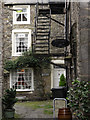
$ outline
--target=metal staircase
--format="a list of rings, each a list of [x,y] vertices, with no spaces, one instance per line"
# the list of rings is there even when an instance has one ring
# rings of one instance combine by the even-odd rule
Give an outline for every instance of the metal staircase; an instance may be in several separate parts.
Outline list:
[[[48,4],[44,9],[43,7],[41,8],[40,9],[38,5],[36,20],[36,24],[35,22],[36,26],[34,27],[36,27],[35,36],[34,51],[36,54],[48,54],[50,51],[49,38],[50,40],[50,29],[51,23],[50,18],[50,7],[49,9]],[[47,17],[48,15],[49,17]]]

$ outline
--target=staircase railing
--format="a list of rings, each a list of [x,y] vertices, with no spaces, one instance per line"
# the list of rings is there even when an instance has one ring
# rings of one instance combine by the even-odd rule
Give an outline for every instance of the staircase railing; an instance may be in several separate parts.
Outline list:
[[[32,52],[35,52],[35,48],[36,40],[37,31],[37,27],[38,15],[38,3],[36,4],[36,8],[35,21],[35,29],[33,38],[32,45]]]
[[[49,29],[48,42],[48,54],[50,54],[50,39],[51,27],[51,20],[50,18],[49,25]],[[50,16],[49,16],[51,19],[51,8],[50,11]]]

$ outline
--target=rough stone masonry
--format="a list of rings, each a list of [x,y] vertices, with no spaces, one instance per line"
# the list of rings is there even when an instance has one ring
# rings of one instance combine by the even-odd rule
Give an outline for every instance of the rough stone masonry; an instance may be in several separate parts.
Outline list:
[[[2,0],[0,0],[0,120],[2,119],[2,11],[1,13],[2,9]]]

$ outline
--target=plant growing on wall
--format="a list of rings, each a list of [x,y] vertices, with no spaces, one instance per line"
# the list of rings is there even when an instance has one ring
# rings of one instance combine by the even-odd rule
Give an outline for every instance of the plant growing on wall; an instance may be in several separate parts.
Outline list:
[[[71,108],[75,119],[80,120],[90,120],[84,115],[87,114],[90,110],[90,106],[89,108],[90,103],[88,95],[89,93],[89,85],[87,81],[83,81],[75,80],[72,82],[72,87],[69,88],[67,100],[68,98],[69,102],[68,104],[70,108]]]
[[[4,66],[5,69],[9,71],[15,69],[19,68],[20,70],[20,68],[29,67],[34,67],[38,68],[47,67],[49,64],[51,60],[49,57],[43,57],[45,56],[42,57],[36,56],[32,53],[29,51],[27,52],[26,52],[21,56],[20,56],[17,58],[13,60],[6,60]]]
[[[59,86],[66,86],[66,79],[63,73],[60,77]]]

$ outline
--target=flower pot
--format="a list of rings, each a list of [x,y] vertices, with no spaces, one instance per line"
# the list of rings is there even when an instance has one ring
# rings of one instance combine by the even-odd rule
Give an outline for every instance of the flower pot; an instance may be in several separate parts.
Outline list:
[[[58,112],[58,120],[72,120],[72,114],[70,110],[70,108],[60,108]]]
[[[6,109],[4,112],[4,117],[7,118],[14,118],[15,110],[16,109]]]

